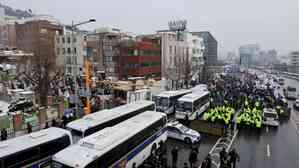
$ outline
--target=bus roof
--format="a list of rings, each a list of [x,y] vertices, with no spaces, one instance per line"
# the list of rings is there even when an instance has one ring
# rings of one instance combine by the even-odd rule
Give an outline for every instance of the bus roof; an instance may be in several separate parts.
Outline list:
[[[182,89],[180,90],[166,91],[164,91],[157,95],[159,97],[165,97],[167,98],[179,95],[191,93],[191,90]]]
[[[31,147],[37,146],[46,142],[54,140],[61,137],[65,135],[70,135],[69,131],[59,128],[55,127],[51,127],[51,128],[41,130],[37,132],[35,132],[21,136],[15,138],[0,142],[0,158],[4,157],[8,155],[13,154]]]
[[[154,104],[154,102],[145,100],[141,100],[143,101],[138,101],[127,104],[111,109],[107,109],[103,110],[90,114],[87,115],[82,118],[71,122],[67,124],[67,128],[68,128],[83,132],[89,128],[106,122],[110,120],[115,118],[120,117],[127,114],[132,112],[133,111],[137,110],[142,107],[147,106]]]
[[[93,161],[94,159],[99,157],[126,140],[163,117],[167,115],[166,114],[153,111],[147,111],[136,116],[114,126],[106,128],[98,132],[84,138],[78,143],[63,150],[54,155],[53,159],[61,163],[66,164],[73,167],[84,167]]]
[[[202,92],[198,92],[185,95],[182,97],[177,100],[179,101],[188,102],[192,102],[199,99],[204,96],[210,93],[209,91],[200,91]]]

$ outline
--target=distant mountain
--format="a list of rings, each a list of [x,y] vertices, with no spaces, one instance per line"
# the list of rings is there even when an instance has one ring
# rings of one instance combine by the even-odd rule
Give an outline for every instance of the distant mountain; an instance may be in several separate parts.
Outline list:
[[[5,14],[9,16],[13,16],[19,18],[19,19],[24,18],[31,17],[34,15],[31,12],[23,10],[18,9],[14,9],[8,6],[4,5],[0,3],[0,9],[1,7],[4,8],[5,12]]]

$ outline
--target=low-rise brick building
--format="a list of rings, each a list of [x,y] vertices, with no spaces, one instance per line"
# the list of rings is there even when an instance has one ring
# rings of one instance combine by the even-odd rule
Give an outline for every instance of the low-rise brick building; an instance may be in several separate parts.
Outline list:
[[[156,78],[160,78],[161,76],[161,48],[158,40],[156,42],[144,39],[141,40],[123,40],[120,45],[120,59],[118,68],[119,74],[119,79],[125,79],[131,77],[135,77]]]

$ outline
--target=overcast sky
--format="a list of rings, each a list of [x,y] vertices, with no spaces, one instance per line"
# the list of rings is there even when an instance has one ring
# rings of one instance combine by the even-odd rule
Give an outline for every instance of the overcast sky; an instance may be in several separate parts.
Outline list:
[[[90,18],[94,18],[98,21],[82,28],[91,29],[106,26],[113,26],[136,34],[143,33],[152,33],[160,29],[166,29],[168,21],[176,19],[188,19],[188,29],[192,31],[210,30],[218,41],[221,56],[224,52],[231,51],[235,51],[241,44],[254,43],[258,43],[262,48],[267,49],[274,48],[281,52],[285,53],[291,50],[299,50],[299,0],[0,0],[1,2],[14,8],[25,9],[30,9],[37,14],[51,14],[62,22],[66,24],[72,21],[81,21]]]

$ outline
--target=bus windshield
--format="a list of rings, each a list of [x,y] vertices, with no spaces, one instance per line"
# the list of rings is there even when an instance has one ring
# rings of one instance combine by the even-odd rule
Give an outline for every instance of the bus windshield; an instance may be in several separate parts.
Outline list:
[[[178,102],[176,108],[178,111],[185,112],[192,112],[192,103],[188,102]]]
[[[71,129],[68,130],[71,132],[72,138],[74,143],[78,142],[79,140],[83,138],[83,132],[77,130]]]
[[[166,107],[169,107],[169,99],[164,97],[155,97],[154,102],[155,100],[156,106]]]

